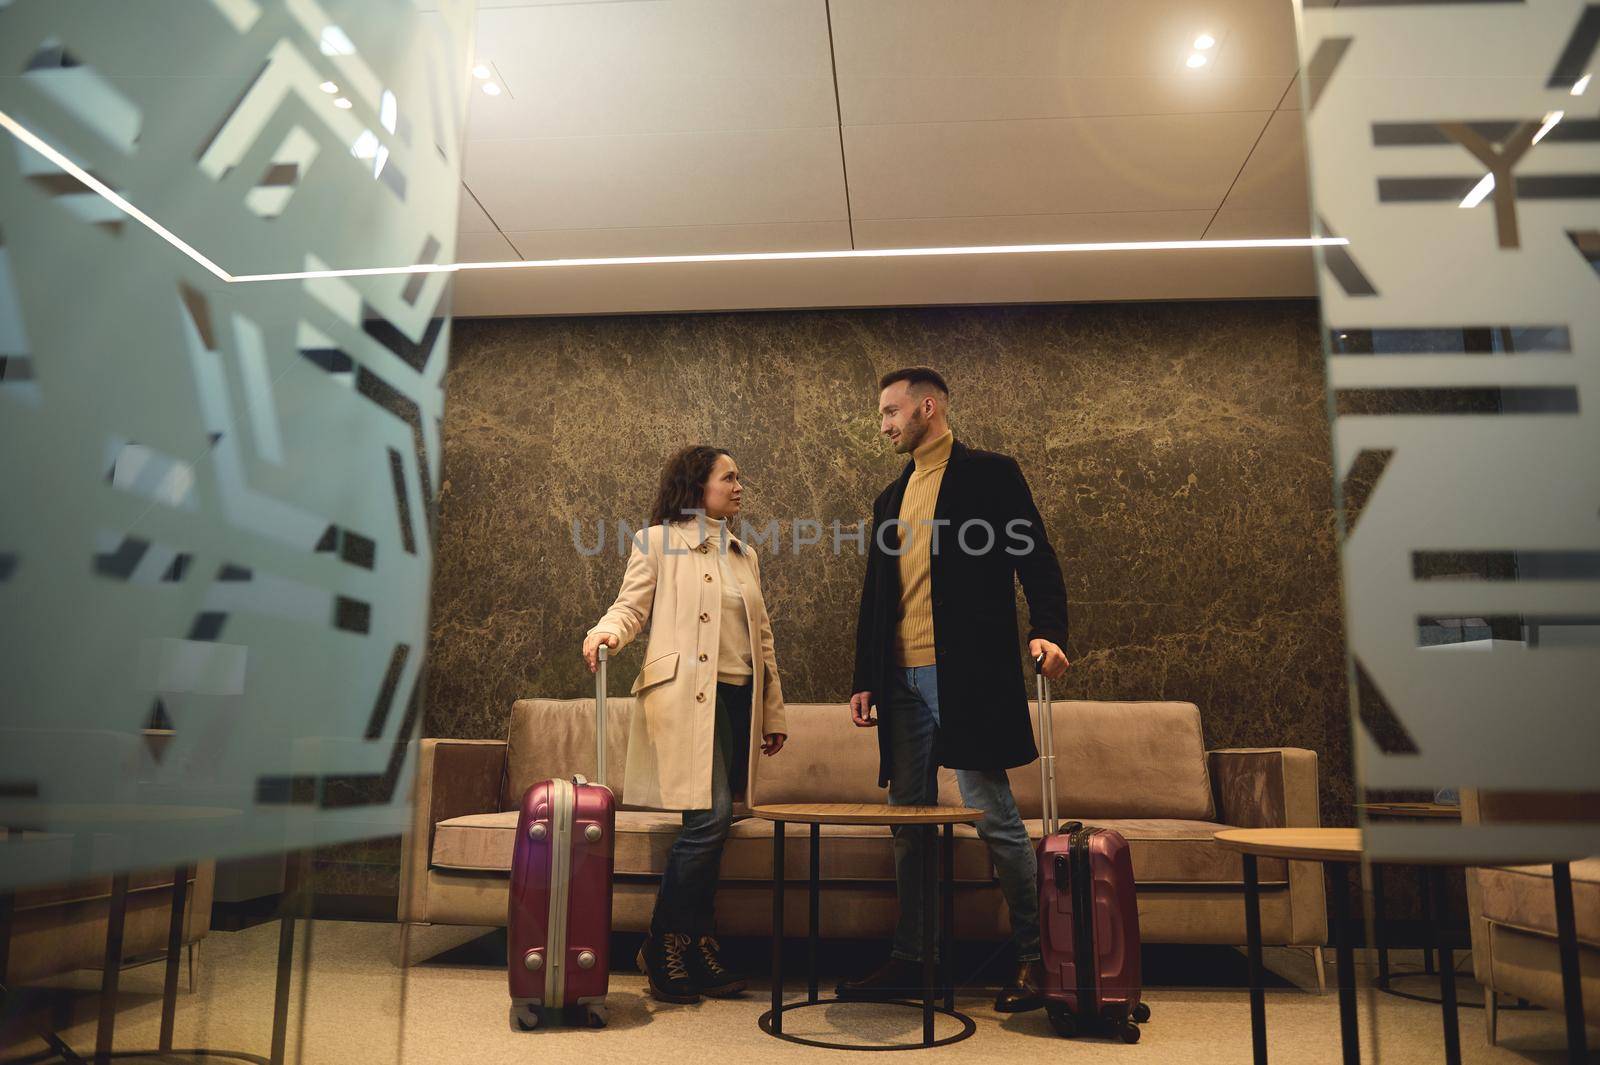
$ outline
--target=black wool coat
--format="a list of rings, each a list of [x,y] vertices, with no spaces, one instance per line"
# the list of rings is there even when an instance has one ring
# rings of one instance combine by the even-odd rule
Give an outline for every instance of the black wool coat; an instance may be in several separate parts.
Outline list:
[[[954,439],[935,506],[936,550],[931,551],[931,590],[941,723],[935,753],[938,765],[961,769],[1007,769],[1031,763],[1037,756],[1019,651],[1014,579],[1020,578],[1029,609],[1028,639],[1043,638],[1066,649],[1068,633],[1067,598],[1059,563],[1018,463],[1009,456],[968,447]],[[879,708],[880,786],[887,786],[892,770],[893,713],[886,711],[895,661],[893,648],[901,592],[894,526],[915,461],[874,502],[867,566],[859,608],[853,692],[870,691]],[[920,550],[933,529],[907,530]],[[981,521],[993,530],[993,541],[981,525],[962,526]]]

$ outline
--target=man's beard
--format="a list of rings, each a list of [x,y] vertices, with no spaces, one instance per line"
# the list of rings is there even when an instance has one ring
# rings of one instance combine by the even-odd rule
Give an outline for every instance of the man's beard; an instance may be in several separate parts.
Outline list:
[[[912,452],[923,443],[928,432],[928,423],[919,412],[914,412],[900,436],[900,445],[896,452],[903,454]]]

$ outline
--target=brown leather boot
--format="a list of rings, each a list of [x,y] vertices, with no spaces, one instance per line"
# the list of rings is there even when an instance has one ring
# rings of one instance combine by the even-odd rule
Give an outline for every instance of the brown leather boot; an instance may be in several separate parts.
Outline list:
[[[1001,1013],[1019,1013],[1041,1008],[1044,1004],[1040,991],[1044,981],[1044,971],[1038,959],[1020,963],[1011,983],[1000,990],[994,1003],[995,1011]]]

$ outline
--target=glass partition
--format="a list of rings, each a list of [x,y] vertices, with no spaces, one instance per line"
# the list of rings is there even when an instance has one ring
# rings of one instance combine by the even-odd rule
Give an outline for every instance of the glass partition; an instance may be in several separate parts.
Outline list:
[[[1595,964],[1593,941],[1574,935],[1570,875],[1594,880],[1587,857],[1600,853],[1600,716],[1594,712],[1600,677],[1600,349],[1600,213],[1600,128],[1594,120],[1600,8],[1582,4],[1302,2],[1300,42],[1314,225],[1349,244],[1319,249],[1319,279],[1338,492],[1359,817],[1367,867],[1368,945],[1394,939],[1396,900],[1442,948],[1421,973],[1379,972],[1378,987],[1472,958],[1462,987],[1486,1013],[1491,1042],[1505,1006],[1543,1007],[1549,1016],[1516,1020],[1527,1046],[1583,1045],[1577,969]],[[1421,982],[1408,989],[1452,1001],[1458,989]],[[1458,1037],[1446,1019],[1442,1061]]]
[[[36,1061],[163,1053],[256,1061],[337,1060],[349,1026],[328,1009],[363,1010],[361,1061],[398,1057],[403,968],[351,985],[338,966],[355,952],[396,958],[396,927],[328,919],[366,916],[399,874],[420,712],[451,274],[329,275],[352,269],[450,262],[455,240],[472,4],[312,0],[173,0],[135,5],[0,3],[0,697],[0,974],[5,995],[0,1057]]]

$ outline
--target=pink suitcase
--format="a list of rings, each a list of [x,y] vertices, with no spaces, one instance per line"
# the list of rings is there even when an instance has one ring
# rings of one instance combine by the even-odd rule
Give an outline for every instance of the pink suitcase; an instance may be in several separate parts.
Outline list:
[[[1041,939],[1045,985],[1042,990],[1050,1023],[1065,1038],[1083,1032],[1114,1033],[1130,1044],[1139,1041],[1139,1024],[1149,1019],[1150,1009],[1141,1002],[1140,937],[1134,880],[1128,843],[1120,833],[1109,829],[1086,828],[1080,821],[1060,825],[1055,786],[1055,760],[1049,683],[1042,673],[1042,655],[1036,663],[1039,713],[1044,835],[1038,847]]]
[[[531,785],[522,798],[512,862],[508,922],[508,961],[512,1028],[526,1031],[538,1027],[551,1012],[596,1029],[605,1025],[604,1001],[608,990],[614,856],[615,799],[605,784],[605,702],[607,647],[600,645],[597,678],[597,784],[580,777],[542,781]]]

